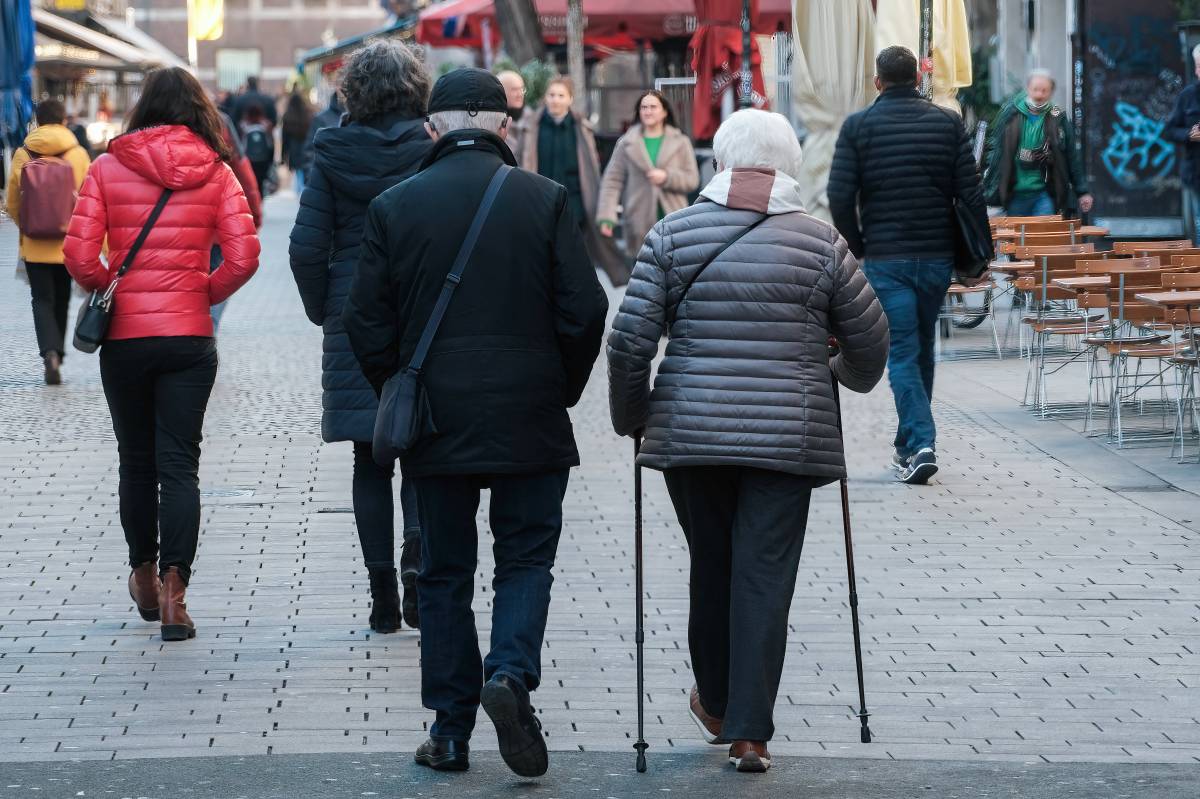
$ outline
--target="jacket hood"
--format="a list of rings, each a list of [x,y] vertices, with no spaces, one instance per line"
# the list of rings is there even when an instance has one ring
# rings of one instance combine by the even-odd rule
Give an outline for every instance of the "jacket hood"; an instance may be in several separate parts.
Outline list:
[[[720,171],[701,192],[700,196],[729,208],[754,211],[771,215],[805,211],[801,198],[799,185],[794,179],[783,173],[763,168],[734,168]]]
[[[77,146],[78,142],[74,134],[66,126],[55,124],[46,124],[38,127],[27,135],[23,145],[38,155],[51,156],[58,156]]]
[[[203,139],[184,126],[165,125],[141,129],[117,137],[109,145],[108,152],[125,166],[154,184],[175,190],[190,189],[208,182],[221,164],[220,158]]]
[[[335,128],[322,128],[316,135],[314,142],[316,164],[338,192],[358,200],[369,201],[414,172],[432,146],[432,141],[424,129],[422,119],[398,119],[380,127],[354,122]]]

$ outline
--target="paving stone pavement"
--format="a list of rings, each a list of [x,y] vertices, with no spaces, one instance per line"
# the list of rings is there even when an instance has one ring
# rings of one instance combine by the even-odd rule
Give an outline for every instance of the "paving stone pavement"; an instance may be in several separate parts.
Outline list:
[[[419,634],[372,635],[367,626],[369,598],[350,511],[350,446],[319,442],[320,331],[304,319],[285,259],[294,199],[282,196],[269,200],[262,269],[230,303],[220,335],[221,368],[208,417],[202,467],[203,533],[189,602],[200,632],[194,641],[166,645],[134,614],[125,587],[124,544],[116,513],[116,453],[94,356],[70,353],[63,387],[42,386],[26,287],[11,280],[16,234],[10,221],[0,221],[0,722],[0,775],[7,762],[312,753],[408,753],[424,738],[429,715],[419,704]],[[1200,764],[1200,565],[1194,494],[1158,476],[1150,487],[1138,463],[1085,441],[1067,426],[1031,421],[1010,399],[1021,370],[1015,364],[974,361],[943,364],[937,410],[943,471],[928,488],[898,486],[884,468],[895,419],[886,387],[844,400],[873,744],[860,744],[837,487],[816,494],[791,617],[791,632],[772,749],[777,756],[1041,762]],[[545,682],[534,698],[554,751],[629,752],[635,725],[631,444],[609,431],[603,358],[574,417],[585,464],[572,475],[544,653]],[[647,733],[652,757],[706,751],[687,717],[687,553],[659,474],[647,473]],[[490,553],[483,543],[476,596],[481,637],[488,632]],[[496,748],[485,718],[472,745]]]

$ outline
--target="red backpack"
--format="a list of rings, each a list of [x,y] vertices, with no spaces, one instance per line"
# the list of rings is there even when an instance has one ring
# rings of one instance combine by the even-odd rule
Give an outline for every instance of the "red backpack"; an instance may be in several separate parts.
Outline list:
[[[65,237],[77,197],[74,169],[64,158],[56,156],[41,156],[24,147],[30,158],[20,172],[20,200],[18,225],[22,234],[32,239],[60,239]]]

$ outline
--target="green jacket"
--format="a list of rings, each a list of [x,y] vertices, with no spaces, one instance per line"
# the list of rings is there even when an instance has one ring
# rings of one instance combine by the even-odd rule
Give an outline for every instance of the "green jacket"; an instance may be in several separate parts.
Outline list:
[[[1075,197],[1088,193],[1087,177],[1083,169],[1082,160],[1075,143],[1073,126],[1066,112],[1055,104],[1047,111],[1046,132],[1053,153],[1047,187],[1058,212],[1064,212],[1071,207]],[[1015,161],[1020,144],[1023,116],[1017,108],[1017,102],[1023,95],[1019,94],[1007,103],[997,115],[992,125],[989,138],[989,152],[984,179],[984,192],[989,204],[1006,207],[1011,199],[1016,179]]]

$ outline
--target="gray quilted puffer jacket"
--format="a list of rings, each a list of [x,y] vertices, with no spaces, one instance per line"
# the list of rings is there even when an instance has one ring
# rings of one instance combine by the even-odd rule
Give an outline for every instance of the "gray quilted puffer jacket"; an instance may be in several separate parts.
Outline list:
[[[615,430],[623,436],[645,429],[639,464],[656,469],[703,465],[739,465],[834,480],[846,475],[831,376],[853,391],[870,392],[885,371],[889,339],[886,316],[845,241],[833,227],[803,212],[795,180],[769,170],[735,169],[718,173],[695,205],[667,216],[647,236],[608,342],[611,416]],[[770,217],[727,249],[701,275],[679,305],[684,285],[712,254],[765,213]],[[651,391],[651,369],[664,330],[670,337]],[[841,352],[830,361],[826,341],[837,338]]]

